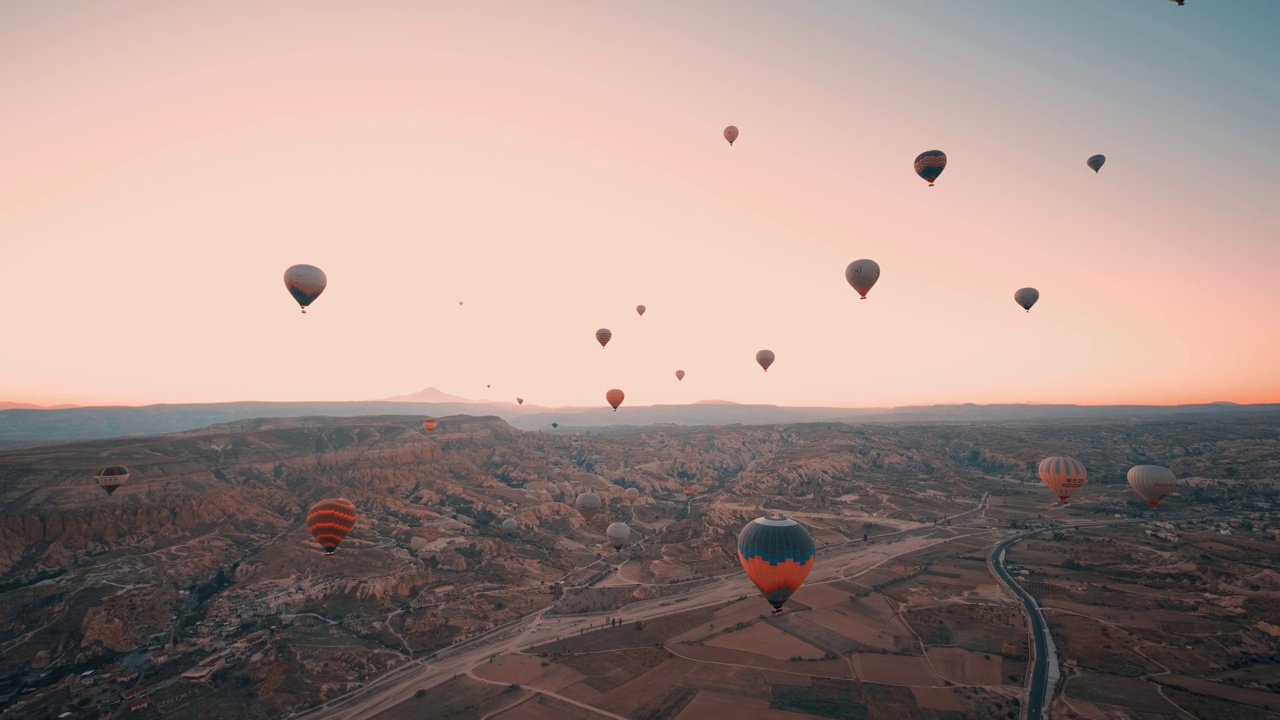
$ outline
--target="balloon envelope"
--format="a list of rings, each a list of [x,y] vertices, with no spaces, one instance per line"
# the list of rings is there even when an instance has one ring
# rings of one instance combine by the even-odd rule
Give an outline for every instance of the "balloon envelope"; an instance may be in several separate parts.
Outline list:
[[[637,305],[636,308],[638,315],[643,316],[647,308],[643,305]]]
[[[756,355],[756,361],[763,369],[766,372],[775,359],[775,354],[770,350],[759,350]]]
[[[674,372],[676,377],[677,377],[678,381],[682,381],[685,376],[685,372],[681,369]]]
[[[327,284],[327,279],[323,271],[316,267],[304,264],[290,266],[285,272],[284,281],[287,289],[305,313],[305,309],[320,296]]]
[[[1043,482],[1058,495],[1059,499],[1065,504],[1073,493],[1085,484],[1087,476],[1084,466],[1078,461],[1072,458],[1064,457],[1050,457],[1041,461],[1038,468],[1039,475]]]
[[[631,530],[627,524],[622,522],[616,522],[609,525],[606,530],[606,535],[613,544],[615,549],[620,551],[621,547],[629,541]]]
[[[575,507],[580,513],[586,521],[590,522],[598,513],[601,508],[601,499],[595,492],[588,492],[580,495],[575,502]]]
[[[623,391],[615,388],[616,389],[611,389],[606,392],[606,401],[611,405],[615,412],[625,398]]]
[[[1096,174],[1106,161],[1105,155],[1098,154],[1092,156],[1086,161],[1089,168],[1094,170]]]
[[[518,525],[515,520],[511,518],[506,518],[501,525],[502,531],[508,535],[514,535],[518,529]]]
[[[428,418],[424,420],[423,425],[424,429],[430,434],[431,434],[437,425],[437,421],[433,418]]]
[[[793,520],[781,516],[758,518],[747,524],[740,533],[738,539],[738,552],[740,561],[748,576],[776,610],[780,611],[784,603],[801,585],[812,570],[815,560],[815,547],[809,532]]]
[[[128,469],[122,466],[107,466],[97,470],[94,478],[96,482],[109,496],[121,485],[128,481],[131,473]]]
[[[918,175],[925,180],[932,186],[945,168],[947,160],[945,153],[939,150],[929,150],[918,155],[914,162],[914,168]]]
[[[629,501],[634,501],[638,499],[640,495],[639,489],[632,487],[628,488],[624,491],[624,498]]]
[[[601,328],[596,331],[595,337],[603,349],[610,340],[612,336],[612,334],[610,330],[606,328]]]
[[[1132,489],[1153,508],[1157,507],[1164,497],[1177,488],[1177,479],[1173,472],[1165,467],[1153,465],[1139,465],[1130,469],[1127,474],[1128,482]]]
[[[866,295],[876,283],[880,275],[880,267],[875,261],[867,259],[854,260],[847,266],[845,272],[846,281],[860,294],[861,299],[866,299]]]
[[[734,141],[739,137],[739,129],[735,126],[731,125],[724,128],[723,135],[728,142],[732,147]]]
[[[516,398],[518,405],[522,405],[524,401],[524,399],[520,397],[518,397]]]
[[[1022,307],[1028,312],[1034,304],[1038,301],[1039,293],[1035,288],[1025,287],[1016,291],[1014,297],[1016,303]]]
[[[338,546],[353,528],[357,515],[354,505],[348,500],[339,498],[320,501],[311,507],[307,516],[307,525],[314,538],[324,549],[327,554],[333,554]]]

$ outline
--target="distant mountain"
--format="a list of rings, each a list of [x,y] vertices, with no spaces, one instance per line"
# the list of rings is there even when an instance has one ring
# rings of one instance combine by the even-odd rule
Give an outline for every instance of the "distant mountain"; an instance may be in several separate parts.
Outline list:
[[[695,402],[694,405],[741,405],[738,403],[731,401],[715,399],[708,399]]]
[[[19,409],[62,409],[78,407],[77,405],[66,404],[50,406],[44,406],[28,403],[0,401],[0,410]]]
[[[482,402],[446,393],[434,387],[429,387],[416,393],[386,398],[382,401],[394,402],[451,403],[477,403]]]

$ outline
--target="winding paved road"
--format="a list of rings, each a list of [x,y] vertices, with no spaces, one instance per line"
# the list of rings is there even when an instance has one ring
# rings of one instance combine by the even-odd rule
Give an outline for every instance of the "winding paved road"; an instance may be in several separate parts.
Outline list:
[[[993,549],[990,558],[990,565],[997,578],[1021,600],[1031,625],[1031,636],[1033,640],[1033,661],[1029,695],[1025,706],[1028,720],[1047,720],[1047,699],[1053,689],[1048,682],[1049,643],[1048,628],[1036,600],[1013,579],[1004,566],[1005,550],[1012,545],[1040,530],[1009,536],[997,543]]]

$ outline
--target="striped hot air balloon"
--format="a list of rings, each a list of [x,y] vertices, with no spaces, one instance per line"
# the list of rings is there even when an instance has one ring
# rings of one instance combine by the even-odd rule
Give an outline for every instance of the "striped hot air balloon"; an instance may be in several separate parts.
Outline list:
[[[290,266],[285,272],[284,279],[287,290],[298,303],[305,315],[307,307],[319,297],[327,285],[327,279],[325,273],[317,267],[304,264]]]
[[[1073,493],[1085,484],[1087,476],[1084,466],[1078,461],[1072,458],[1062,457],[1050,457],[1041,461],[1038,468],[1038,472],[1042,481],[1057,494],[1062,503],[1066,504]]]
[[[780,613],[783,605],[805,580],[814,566],[815,558],[815,546],[809,532],[793,520],[780,515],[767,515],[749,522],[741,531],[738,538],[739,559],[748,576],[775,609],[775,614]]]
[[[314,538],[324,549],[326,554],[332,555],[353,527],[357,518],[357,513],[354,505],[346,499],[337,498],[320,501],[311,507],[307,516],[307,525]]]
[[[1151,465],[1139,465],[1130,469],[1127,474],[1128,483],[1134,491],[1154,508],[1158,506],[1165,496],[1177,488],[1177,479],[1173,472],[1166,467]]]
[[[603,350],[613,336],[610,330],[606,328],[601,328],[596,331],[595,336]]]
[[[640,497],[640,491],[634,487],[625,489],[624,494],[624,498],[629,502],[633,503]]]
[[[428,434],[431,434],[437,425],[437,421],[433,418],[428,418],[424,420],[423,425]]]
[[[94,478],[96,483],[110,496],[119,486],[128,481],[131,473],[126,467],[120,466],[107,466],[97,470]]]
[[[946,166],[947,160],[946,154],[939,150],[929,150],[918,155],[914,162],[914,168],[917,174],[932,187]]]

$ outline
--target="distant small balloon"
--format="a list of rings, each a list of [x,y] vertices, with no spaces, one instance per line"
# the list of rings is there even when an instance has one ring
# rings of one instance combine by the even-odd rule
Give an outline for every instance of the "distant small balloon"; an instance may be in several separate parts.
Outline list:
[[[678,369],[675,373],[676,378],[677,377],[678,381],[682,381],[686,373],[682,369]]]
[[[287,290],[299,304],[304,314],[306,313],[306,308],[318,298],[327,286],[327,278],[322,270],[316,267],[304,264],[290,266],[285,272],[284,279]]]
[[[552,423],[551,423],[553,430],[558,429],[558,422],[554,422]]]
[[[515,535],[518,529],[518,524],[513,518],[507,518],[502,523],[501,527],[504,533],[510,536]]]
[[[1086,470],[1080,461],[1067,457],[1050,457],[1039,462],[1038,473],[1042,481],[1057,494],[1062,503],[1066,504],[1071,495],[1085,484],[1087,479]]]
[[[766,372],[773,363],[775,359],[775,354],[770,350],[765,349],[757,352],[756,357],[756,361],[763,369]]]
[[[1090,157],[1087,161],[1088,167],[1098,173],[1106,160],[1105,155],[1098,154]]]
[[[1025,287],[1016,291],[1014,297],[1016,303],[1024,308],[1028,312],[1034,304],[1038,301],[1039,293],[1037,289],[1029,287]]]
[[[739,137],[739,131],[736,126],[730,125],[725,128],[723,132],[724,137],[732,147],[734,141]]]
[[[623,391],[615,388],[607,391],[606,396],[607,402],[611,405],[615,412],[625,398]]]
[[[640,491],[636,487],[627,488],[624,492],[624,497],[627,501],[632,502],[638,499],[640,495]]]
[[[847,266],[845,272],[846,281],[860,294],[861,299],[865,300],[867,294],[877,282],[880,275],[880,267],[875,261],[867,259],[854,260]]]
[[[437,421],[433,418],[428,418],[424,420],[423,425],[424,428],[430,435],[437,426]]]
[[[636,306],[636,310],[639,316],[643,316],[646,310],[645,306],[641,304]]]
[[[601,328],[596,331],[595,337],[603,349],[608,343],[612,337],[612,334],[610,330],[606,328]]]
[[[939,150],[931,150],[919,154],[914,162],[914,169],[920,177],[928,182],[931,187],[945,168],[947,161],[946,154]]]
[[[518,405],[522,405],[524,401],[524,399],[520,397],[518,397],[516,398]]]

